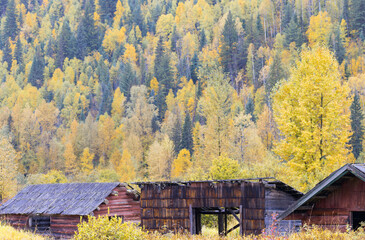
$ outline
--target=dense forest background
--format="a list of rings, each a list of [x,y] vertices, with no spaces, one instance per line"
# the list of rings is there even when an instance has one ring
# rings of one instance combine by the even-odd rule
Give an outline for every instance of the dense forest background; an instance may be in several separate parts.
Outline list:
[[[342,164],[356,161],[363,162],[363,107],[365,100],[365,0],[93,0],[0,0],[0,82],[0,199],[9,197],[24,184],[75,181],[193,180],[274,176],[305,191]]]

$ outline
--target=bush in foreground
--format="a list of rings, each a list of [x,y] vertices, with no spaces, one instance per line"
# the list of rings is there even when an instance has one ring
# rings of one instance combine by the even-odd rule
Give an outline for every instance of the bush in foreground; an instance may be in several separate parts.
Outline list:
[[[4,224],[0,222],[0,239],[3,240],[45,240],[47,239],[41,236],[37,235],[36,235],[32,233],[21,230],[17,230],[10,226]]]
[[[76,240],[113,240],[111,239],[120,240],[143,240],[148,238],[148,234],[140,229],[136,224],[128,222],[123,223],[122,218],[113,217],[109,219],[109,216],[103,216],[99,217],[89,217],[87,221],[83,222],[78,225],[78,231],[73,238]]]

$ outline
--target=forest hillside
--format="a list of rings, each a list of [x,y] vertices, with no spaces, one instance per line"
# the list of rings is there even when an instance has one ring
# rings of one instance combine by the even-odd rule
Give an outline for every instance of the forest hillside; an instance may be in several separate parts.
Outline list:
[[[25,184],[83,181],[188,180],[219,179],[274,176],[305,192],[342,164],[355,161],[363,162],[365,158],[363,151],[363,114],[365,95],[365,0],[115,0],[0,0],[0,140],[0,200],[10,197]]]

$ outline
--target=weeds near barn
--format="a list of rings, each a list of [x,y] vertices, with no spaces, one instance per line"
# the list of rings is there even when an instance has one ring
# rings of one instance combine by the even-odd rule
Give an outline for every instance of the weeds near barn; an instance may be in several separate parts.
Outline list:
[[[0,239],[3,240],[45,240],[48,238],[45,238],[39,235],[33,234],[33,233],[22,230],[18,230],[12,227],[0,222]]]

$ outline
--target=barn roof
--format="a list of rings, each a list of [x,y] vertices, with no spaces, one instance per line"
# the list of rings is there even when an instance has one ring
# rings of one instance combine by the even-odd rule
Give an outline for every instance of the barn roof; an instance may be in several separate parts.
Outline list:
[[[365,182],[365,164],[347,164],[332,173],[326,178],[320,182],[312,189],[292,205],[284,212],[278,216],[278,220],[281,220],[285,218],[295,211],[307,210],[311,207],[312,203],[327,196],[336,189],[340,187],[342,182],[346,180],[349,177],[356,177]]]
[[[0,206],[0,214],[36,214],[59,215],[59,214],[66,215],[88,215],[92,212],[104,201],[106,197],[112,193],[113,189],[120,185],[120,183],[65,183],[63,184],[49,184],[31,185],[25,188],[21,191],[13,198],[9,200]]]

